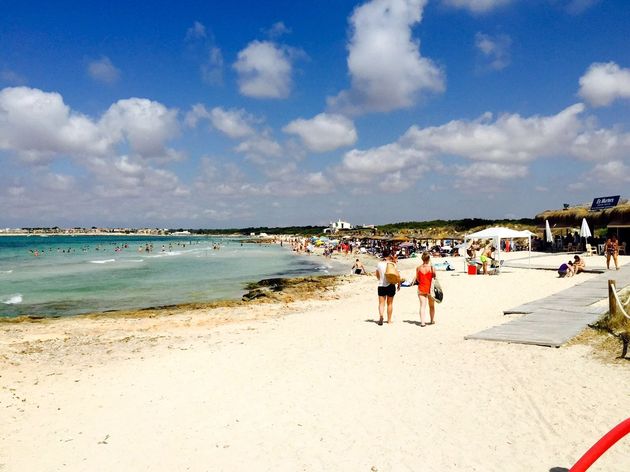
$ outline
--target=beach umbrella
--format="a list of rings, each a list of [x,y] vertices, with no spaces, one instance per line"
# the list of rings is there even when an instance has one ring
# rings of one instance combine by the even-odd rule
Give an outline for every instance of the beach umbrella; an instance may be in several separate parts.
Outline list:
[[[582,237],[587,238],[592,236],[592,234],[585,218],[583,218],[580,230],[580,237]]]
[[[545,220],[545,240],[550,243],[553,243],[553,237],[550,226],[548,220]]]

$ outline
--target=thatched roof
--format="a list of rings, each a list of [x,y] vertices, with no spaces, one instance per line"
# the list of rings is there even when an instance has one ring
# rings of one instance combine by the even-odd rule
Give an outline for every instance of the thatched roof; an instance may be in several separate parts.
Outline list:
[[[610,221],[623,222],[628,222],[630,225],[630,203],[625,203],[609,209],[598,211],[589,211],[590,207],[584,206],[572,207],[567,209],[553,210],[548,210],[536,215],[535,219],[544,224],[544,220],[549,220],[550,224],[554,224],[560,226],[575,226],[579,227],[583,218],[586,218],[589,223],[600,227],[608,225]]]

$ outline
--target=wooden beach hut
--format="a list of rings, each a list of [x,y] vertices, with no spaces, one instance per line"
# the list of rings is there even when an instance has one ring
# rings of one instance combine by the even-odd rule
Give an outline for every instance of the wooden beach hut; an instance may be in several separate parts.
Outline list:
[[[547,210],[537,215],[535,219],[538,225],[544,227],[545,220],[548,220],[552,228],[579,228],[584,217],[586,219],[593,233],[595,233],[595,229],[599,229],[599,233],[604,228],[607,235],[615,234],[621,243],[626,242],[626,246],[630,246],[630,202],[625,201],[612,208],[595,211],[590,211],[590,205],[582,205],[556,210]]]

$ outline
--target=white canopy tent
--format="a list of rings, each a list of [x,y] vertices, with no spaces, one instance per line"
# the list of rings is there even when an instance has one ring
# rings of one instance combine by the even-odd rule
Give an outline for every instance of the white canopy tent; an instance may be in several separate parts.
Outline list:
[[[528,250],[529,264],[531,264],[531,238],[533,233],[528,230],[522,231],[518,231],[504,227],[491,227],[465,236],[464,243],[467,249],[469,244],[468,241],[479,239],[493,239],[497,250],[497,259],[500,260],[501,247],[500,242],[501,239],[507,239],[528,238]]]

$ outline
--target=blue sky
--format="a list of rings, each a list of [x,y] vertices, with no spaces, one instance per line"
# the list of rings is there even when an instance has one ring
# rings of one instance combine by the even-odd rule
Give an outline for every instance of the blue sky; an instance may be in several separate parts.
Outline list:
[[[626,198],[630,176],[630,4],[622,0],[374,0],[367,2],[332,0],[183,2],[13,2],[4,4],[0,32],[0,226],[92,226],[227,227],[323,224],[339,218],[358,224],[464,217],[530,217],[542,210],[591,201],[594,197],[620,194]]]

